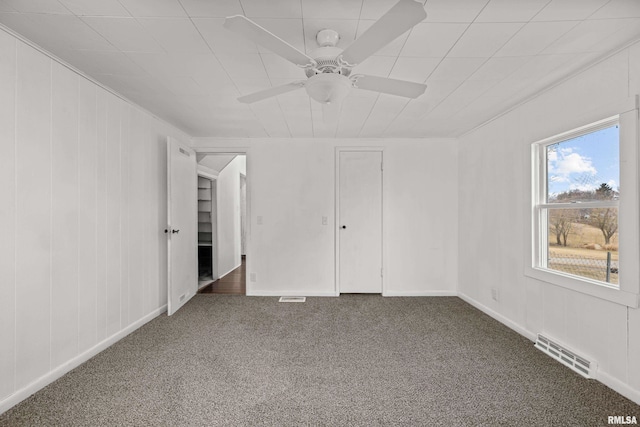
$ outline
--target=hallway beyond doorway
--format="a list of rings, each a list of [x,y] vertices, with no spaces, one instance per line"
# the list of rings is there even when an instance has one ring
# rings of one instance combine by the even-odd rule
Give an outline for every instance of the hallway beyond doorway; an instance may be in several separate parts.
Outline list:
[[[246,260],[245,256],[242,256],[242,261],[240,266],[223,277],[200,289],[197,293],[210,293],[236,295],[246,295]]]

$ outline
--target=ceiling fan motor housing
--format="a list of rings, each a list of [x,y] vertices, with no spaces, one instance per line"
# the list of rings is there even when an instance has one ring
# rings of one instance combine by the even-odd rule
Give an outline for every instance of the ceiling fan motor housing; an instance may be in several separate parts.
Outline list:
[[[343,50],[334,46],[318,47],[310,52],[309,56],[315,60],[317,66],[308,68],[305,70],[307,77],[310,77],[317,74],[326,73],[340,74],[345,76],[349,76],[352,68],[337,59],[342,54]]]

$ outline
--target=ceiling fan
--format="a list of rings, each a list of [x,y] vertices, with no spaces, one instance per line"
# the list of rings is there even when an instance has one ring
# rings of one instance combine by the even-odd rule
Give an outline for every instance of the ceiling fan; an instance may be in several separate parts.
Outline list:
[[[416,98],[423,94],[426,88],[425,84],[374,76],[352,74],[352,69],[357,65],[405,32],[425,19],[427,15],[422,4],[412,0],[401,0],[344,50],[336,46],[339,40],[339,33],[330,29],[323,29],[315,35],[319,46],[307,55],[244,16],[238,15],[225,18],[224,27],[241,35],[273,52],[304,69],[307,79],[274,87],[238,98],[241,103],[252,103],[289,92],[303,87],[310,97],[323,105],[324,122],[335,122],[342,102],[352,88],[368,90],[411,98]]]

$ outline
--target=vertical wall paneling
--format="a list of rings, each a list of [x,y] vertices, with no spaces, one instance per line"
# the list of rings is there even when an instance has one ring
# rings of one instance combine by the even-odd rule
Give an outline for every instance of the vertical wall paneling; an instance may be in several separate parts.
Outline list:
[[[120,303],[121,320],[120,328],[130,325],[129,314],[129,233],[130,189],[129,135],[130,127],[130,107],[128,103],[120,102],[120,162],[121,166],[120,177],[120,182],[121,186],[120,191],[121,198],[120,205],[120,255],[121,259]]]
[[[107,337],[107,221],[107,184],[106,180],[107,160],[106,152],[107,142],[107,100],[108,94],[102,89],[98,88],[96,92],[96,221],[97,225],[96,236],[96,280],[97,284],[96,301],[96,329],[98,343]]]
[[[16,81],[16,40],[0,31],[0,98],[6,102],[0,102],[0,201],[0,233],[2,240],[0,247],[0,326],[0,379],[0,400],[13,392],[15,380],[14,372],[15,332],[15,293],[16,289],[15,272],[15,242],[16,236],[15,223],[16,219],[15,202],[16,195],[15,152],[16,148],[15,131],[15,103]]]
[[[50,370],[51,273],[51,72],[51,60],[30,47],[20,42],[17,49],[16,150],[16,203],[16,387],[21,388]]]
[[[97,102],[95,85],[80,77],[79,84],[78,159],[78,209],[79,219],[78,254],[79,260],[78,276],[79,280],[78,297],[79,311],[77,324],[81,325],[79,332],[79,352],[86,350],[97,343],[97,304],[98,298],[97,255],[97,162]]]
[[[51,163],[52,171],[52,246],[51,257],[52,263],[51,286],[51,359],[52,368],[58,366],[77,354],[78,342],[78,82],[80,77],[56,62],[52,62],[52,159]]]
[[[129,189],[129,251],[130,257],[128,278],[129,282],[129,312],[130,320],[134,321],[142,317],[145,311],[144,296],[146,289],[144,270],[145,258],[144,226],[145,198],[145,169],[146,164],[145,153],[145,130],[143,113],[132,107],[131,112],[129,147],[129,160],[130,170],[129,180],[130,184]]]
[[[106,232],[107,250],[106,254],[107,266],[106,270],[107,284],[107,337],[120,330],[121,264],[120,252],[121,248],[121,179],[120,138],[121,134],[120,123],[120,100],[109,93],[107,100],[106,158],[106,186],[107,202],[106,207],[107,223]]]
[[[128,332],[127,326],[139,326],[159,313],[166,304],[166,240],[161,228],[166,219],[166,137],[171,136],[182,141],[189,140],[185,134],[125,101],[0,29],[0,210],[0,413],[78,365]]]

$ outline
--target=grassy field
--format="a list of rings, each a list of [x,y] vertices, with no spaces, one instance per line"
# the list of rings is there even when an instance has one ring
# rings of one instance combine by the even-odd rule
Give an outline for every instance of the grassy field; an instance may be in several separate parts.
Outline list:
[[[611,266],[615,272],[609,274],[609,283],[618,284],[618,254],[617,250],[609,251],[602,249],[585,249],[585,245],[594,243],[604,246],[604,237],[599,229],[585,224],[574,223],[567,240],[567,247],[555,245],[555,235],[550,230],[549,239],[550,244],[549,251],[549,260],[548,267],[555,270],[606,282],[606,268],[607,252],[611,252]],[[618,241],[617,232],[612,238],[611,243],[617,245]]]

